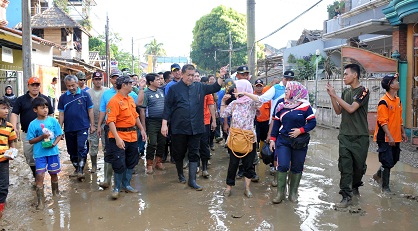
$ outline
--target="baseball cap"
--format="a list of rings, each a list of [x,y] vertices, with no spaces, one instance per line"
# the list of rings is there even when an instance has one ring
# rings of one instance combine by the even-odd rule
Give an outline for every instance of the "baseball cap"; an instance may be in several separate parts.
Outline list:
[[[249,73],[249,68],[246,66],[241,66],[237,68],[237,73],[242,73],[240,74],[245,73]]]
[[[171,65],[171,72],[172,72],[176,69],[180,70],[181,69],[179,65],[180,64],[175,63]]]
[[[391,74],[384,76],[381,82],[382,89],[383,87],[385,90],[389,90],[390,88],[390,86],[394,79],[395,79],[399,76],[396,74]]]
[[[112,71],[110,76],[113,77],[114,76],[118,76],[118,77],[122,75],[122,74],[119,70],[116,70]]]
[[[116,81],[117,86],[118,85],[122,85],[124,83],[132,83],[133,81],[133,79],[131,77],[127,76],[119,76]]]
[[[264,84],[262,80],[261,79],[257,79],[255,82],[255,86],[260,85],[264,86]]]
[[[31,85],[36,83],[40,84],[41,83],[39,78],[37,77],[31,77],[30,79],[29,77],[28,84],[29,85]]]
[[[294,72],[292,71],[285,71],[284,73],[284,77],[287,78],[294,78],[295,76]]]
[[[81,79],[86,79],[86,76],[84,72],[79,71],[79,72],[76,73],[76,77],[80,80]]]
[[[94,72],[93,71],[92,78],[92,79],[97,78],[102,78],[103,76],[101,72],[96,72],[98,71]]]

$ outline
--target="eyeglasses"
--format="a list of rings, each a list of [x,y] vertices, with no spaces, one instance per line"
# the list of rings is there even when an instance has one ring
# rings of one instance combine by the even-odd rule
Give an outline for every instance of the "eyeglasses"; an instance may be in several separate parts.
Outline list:
[[[95,78],[92,80],[96,80],[99,81],[103,79],[101,78]]]
[[[86,81],[86,79],[79,79],[79,81]]]
[[[41,85],[38,83],[32,83],[34,84],[30,84],[30,86],[35,87],[39,87]]]

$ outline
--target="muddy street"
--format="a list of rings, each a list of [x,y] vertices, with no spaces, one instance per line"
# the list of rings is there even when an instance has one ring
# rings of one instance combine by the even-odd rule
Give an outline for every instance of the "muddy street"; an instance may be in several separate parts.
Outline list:
[[[210,179],[205,179],[199,175],[197,182],[205,188],[200,192],[193,190],[186,185],[178,183],[174,164],[165,163],[166,171],[157,171],[152,175],[145,174],[144,160],[137,166],[132,185],[141,192],[134,194],[122,193],[118,200],[111,200],[109,189],[101,190],[97,183],[103,179],[103,154],[99,153],[99,170],[97,174],[86,173],[86,182],[80,182],[67,176],[73,170],[64,146],[60,147],[63,170],[59,175],[61,195],[58,199],[52,197],[49,176],[45,180],[46,209],[39,211],[35,211],[35,191],[31,188],[32,176],[22,157],[10,163],[11,184],[7,204],[3,218],[0,222],[0,227],[5,230],[417,230],[418,222],[415,218],[418,208],[418,202],[414,195],[418,195],[418,169],[399,162],[393,170],[391,178],[391,188],[396,195],[388,196],[381,194],[377,184],[370,180],[378,167],[377,153],[370,152],[367,160],[368,170],[363,180],[365,184],[360,189],[360,198],[354,197],[354,205],[344,210],[335,210],[333,205],[342,199],[338,193],[339,175],[337,164],[338,153],[337,130],[316,128],[313,132],[304,171],[299,190],[299,203],[292,203],[287,200],[277,205],[272,204],[271,200],[277,190],[269,185],[273,178],[269,173],[269,168],[261,162],[257,167],[257,172],[260,177],[260,182],[250,184],[254,197],[249,199],[244,196],[244,186],[243,179],[237,181],[230,197],[226,198],[221,195],[224,189],[228,163],[227,151],[221,145],[217,145],[209,166]]]

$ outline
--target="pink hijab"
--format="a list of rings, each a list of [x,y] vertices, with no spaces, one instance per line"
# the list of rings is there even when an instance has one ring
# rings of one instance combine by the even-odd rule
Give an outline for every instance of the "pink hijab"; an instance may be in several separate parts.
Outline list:
[[[305,86],[304,86],[300,83],[296,81],[288,81],[286,87],[288,92],[289,90],[290,92],[290,96],[289,98],[285,98],[285,102],[284,103],[280,103],[277,107],[277,112],[284,108],[294,109],[295,108],[303,104],[308,104],[309,106],[309,101],[307,100],[308,94],[308,92]]]
[[[247,80],[239,79],[241,80],[238,80],[234,81],[235,85],[237,89],[237,92],[242,92],[253,93],[253,89],[251,83]],[[238,103],[242,103],[250,101],[252,101],[252,99],[251,98],[247,96],[242,96],[244,97],[237,97],[236,102]]]

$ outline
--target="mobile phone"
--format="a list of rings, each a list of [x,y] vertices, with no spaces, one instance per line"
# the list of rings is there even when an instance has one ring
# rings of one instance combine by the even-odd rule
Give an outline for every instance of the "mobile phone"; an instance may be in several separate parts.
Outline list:
[[[243,94],[238,94],[238,97],[243,97],[245,95]]]

